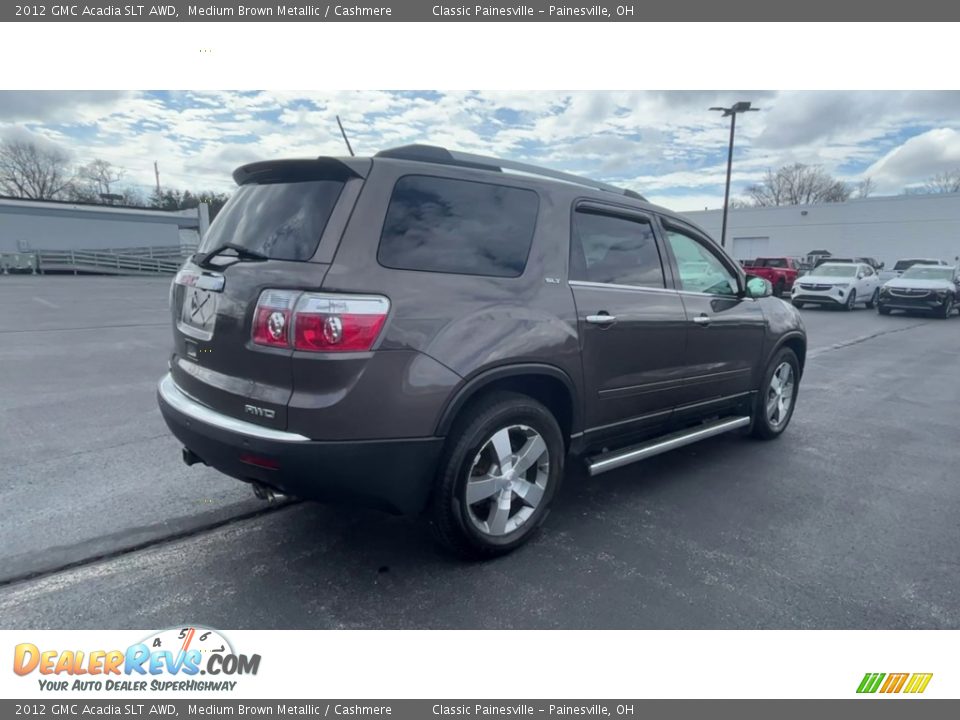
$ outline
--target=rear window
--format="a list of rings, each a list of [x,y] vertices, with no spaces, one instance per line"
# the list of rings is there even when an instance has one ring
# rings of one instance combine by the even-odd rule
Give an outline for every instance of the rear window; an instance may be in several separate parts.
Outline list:
[[[501,277],[517,277],[523,273],[531,246],[540,200],[534,191],[493,184],[425,176],[404,176],[396,183],[388,208],[379,246],[378,259],[383,266],[401,269]]]
[[[787,263],[786,259],[780,258],[759,258],[755,264],[755,267],[766,267],[785,268],[787,267]]]
[[[240,187],[212,223],[200,247],[200,252],[207,252],[229,242],[274,259],[300,261],[308,260],[316,251],[323,231],[342,190],[344,182],[332,180],[260,184],[247,184]]]

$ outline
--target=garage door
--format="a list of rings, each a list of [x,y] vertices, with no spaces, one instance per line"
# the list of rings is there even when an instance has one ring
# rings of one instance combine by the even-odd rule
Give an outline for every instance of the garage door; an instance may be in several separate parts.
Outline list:
[[[766,255],[768,251],[769,237],[733,237],[732,252],[735,259],[740,260],[749,260]]]

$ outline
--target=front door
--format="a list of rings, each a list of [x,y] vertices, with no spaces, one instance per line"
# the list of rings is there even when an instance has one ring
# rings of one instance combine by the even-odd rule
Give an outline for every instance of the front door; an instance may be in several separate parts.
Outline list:
[[[682,383],[685,337],[685,312],[679,294],[668,286],[662,247],[658,245],[650,215],[630,209],[583,201],[575,209],[571,238],[570,284],[577,310],[586,395],[584,413],[589,444],[650,431],[668,422],[678,388]]]
[[[744,297],[741,291],[742,280],[733,263],[709,238],[685,224],[663,218],[662,223],[666,245],[676,271],[676,281],[685,310],[688,330],[684,374],[685,382],[681,403],[685,405],[705,403],[731,397],[757,389],[760,381],[760,361],[764,345],[765,325],[763,312],[759,300]]]

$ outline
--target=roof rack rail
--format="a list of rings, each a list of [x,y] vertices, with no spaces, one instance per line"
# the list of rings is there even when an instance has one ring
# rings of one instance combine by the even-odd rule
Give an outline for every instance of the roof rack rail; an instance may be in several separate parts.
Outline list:
[[[529,164],[458,151],[451,151],[438,146],[419,144],[412,144],[378,152],[375,157],[391,158],[460,166],[499,172],[505,169],[532,175],[540,176],[564,182],[588,187],[644,201],[644,197],[635,191],[618,187],[610,184],[592,180],[576,175]]]

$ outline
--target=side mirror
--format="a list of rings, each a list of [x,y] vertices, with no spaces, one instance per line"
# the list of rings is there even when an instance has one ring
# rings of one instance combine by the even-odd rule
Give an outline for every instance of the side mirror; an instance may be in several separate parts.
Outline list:
[[[746,290],[745,295],[751,298],[759,298],[771,296],[773,293],[771,283],[766,279],[754,276],[747,276]]]
[[[878,269],[882,269],[885,267],[885,263],[884,262],[880,262],[878,268]]]
[[[862,272],[857,274],[857,279],[862,279],[866,276]]]

